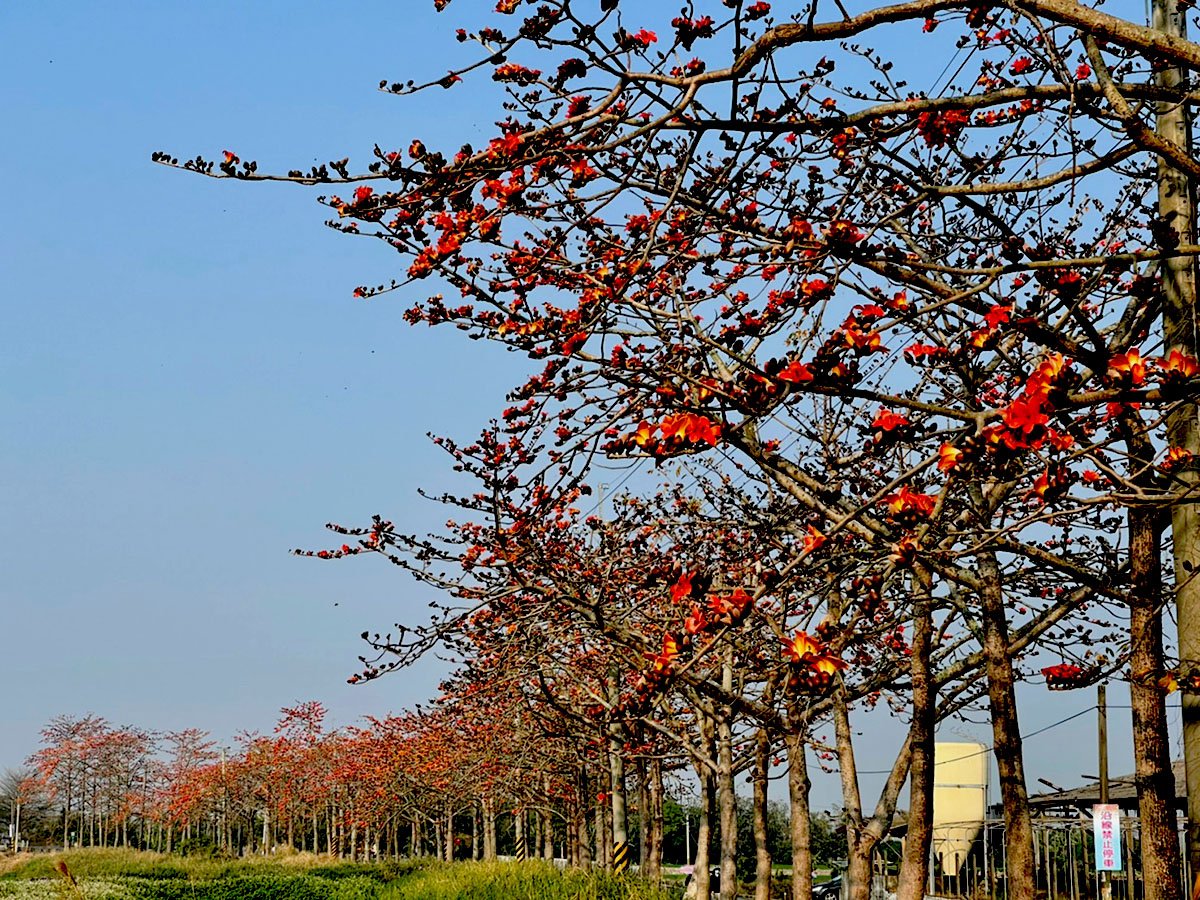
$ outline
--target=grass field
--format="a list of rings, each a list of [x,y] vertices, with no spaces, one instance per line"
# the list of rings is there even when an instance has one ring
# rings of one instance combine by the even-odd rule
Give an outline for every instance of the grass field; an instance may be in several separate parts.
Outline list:
[[[630,877],[616,878],[603,872],[559,871],[542,862],[440,863],[429,859],[378,863],[347,863],[305,854],[266,859],[229,860],[182,857],[127,850],[78,850],[57,854],[41,854],[0,860],[0,898],[39,900],[54,898],[86,898],[90,900],[611,900],[668,900],[669,894]]]

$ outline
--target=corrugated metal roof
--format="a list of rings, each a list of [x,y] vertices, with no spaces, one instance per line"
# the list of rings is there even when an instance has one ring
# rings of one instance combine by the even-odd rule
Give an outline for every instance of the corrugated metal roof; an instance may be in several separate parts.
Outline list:
[[[1031,806],[1042,808],[1058,806],[1088,806],[1099,802],[1100,790],[1099,782],[1094,782],[1074,789],[1035,795],[1029,801]],[[1109,797],[1111,802],[1126,805],[1136,803],[1137,798],[1135,774],[1109,777]],[[1186,784],[1183,760],[1177,760],[1172,765],[1175,782],[1176,801],[1186,803]]]

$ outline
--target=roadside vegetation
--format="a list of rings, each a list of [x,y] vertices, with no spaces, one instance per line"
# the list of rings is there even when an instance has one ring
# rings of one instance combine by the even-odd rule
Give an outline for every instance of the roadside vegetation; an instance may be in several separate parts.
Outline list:
[[[51,898],[87,898],[91,900],[377,900],[458,900],[463,897],[472,900],[512,900],[666,900],[673,895],[630,876],[618,877],[601,871],[557,870],[544,862],[443,863],[430,858],[376,863],[348,863],[309,854],[296,854],[270,859],[197,858],[121,849],[86,849],[54,854],[25,855],[0,861],[0,898],[39,900]]]

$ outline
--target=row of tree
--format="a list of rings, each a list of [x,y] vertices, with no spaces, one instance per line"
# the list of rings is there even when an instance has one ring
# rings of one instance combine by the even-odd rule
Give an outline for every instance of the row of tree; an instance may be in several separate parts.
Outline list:
[[[770,895],[770,852],[761,820],[774,760],[786,765],[794,900],[811,897],[810,766],[831,765],[841,774],[851,899],[869,896],[871,862],[908,783],[907,840],[898,897],[919,900],[927,885],[937,724],[979,706],[989,712],[1005,822],[1008,896],[1032,900],[1034,854],[1016,684],[1032,677],[1062,688],[1120,676],[1130,683],[1147,900],[1182,897],[1165,701],[1168,690],[1199,688],[1198,387],[1194,183],[1198,176],[1189,125],[1200,46],[1186,39],[1188,5],[1157,0],[1149,26],[1070,0],[922,0],[862,9],[734,0],[686,3],[678,12],[612,0],[500,0],[494,20],[466,11],[462,65],[430,82],[382,82],[390,93],[453,89],[487,75],[506,92],[487,146],[382,148],[357,172],[345,160],[271,176],[229,150],[223,160],[154,158],[214,177],[347,186],[351,196],[324,196],[338,231],[381,240],[403,257],[404,277],[354,292],[366,298],[437,283],[407,311],[412,323],[445,324],[527,355],[535,368],[474,444],[439,439],[473,489],[444,501],[457,509],[443,533],[413,537],[379,516],[363,527],[331,526],[344,543],[311,556],[382,555],[449,596],[432,621],[366,637],[374,649],[359,678],[374,678],[440,646],[462,661],[439,704],[449,733],[483,734],[513,780],[522,751],[561,760],[577,782],[563,815],[578,836],[595,793],[607,798],[595,854],[609,864],[624,851],[631,783],[654,810],[666,770],[691,768],[707,812],[699,826],[720,832],[721,897],[735,896],[736,778],[754,783],[758,899]],[[855,719],[886,706],[907,728],[879,796],[862,796]],[[607,509],[587,484],[597,458],[637,466]],[[1189,780],[1200,803],[1200,734],[1185,721]],[[1169,653],[1162,612],[1178,598],[1179,658]],[[652,878],[662,832],[651,816],[643,833]],[[709,896],[704,840],[696,858],[698,895]]]
[[[355,860],[430,854],[447,860],[519,854],[567,857],[577,863],[595,856],[594,822],[605,845],[605,796],[580,796],[570,761],[558,757],[538,729],[522,736],[544,751],[506,757],[504,748],[478,743],[483,734],[445,733],[442,712],[369,721],[365,726],[330,730],[324,726],[325,709],[311,702],[285,709],[272,734],[242,734],[234,750],[220,749],[207,734],[195,729],[163,734],[110,725],[100,717],[56,717],[42,732],[42,748],[31,757],[28,773],[9,773],[3,783],[4,798],[26,841],[58,837],[63,846],[133,847],[171,852],[271,853],[283,847]],[[681,793],[682,801],[669,797],[660,784],[654,795],[644,786],[630,826],[641,837],[658,828],[660,844],[651,852],[645,839],[637,841],[640,864],[650,866],[649,852],[681,864],[692,857],[706,811]],[[813,821],[819,859],[829,865],[844,855],[833,820],[818,814]],[[767,838],[777,860],[788,860],[786,809],[776,804],[764,810]],[[745,854],[758,810],[741,797],[736,818],[743,846],[742,871],[752,870],[754,860]],[[587,821],[570,820],[582,810]]]

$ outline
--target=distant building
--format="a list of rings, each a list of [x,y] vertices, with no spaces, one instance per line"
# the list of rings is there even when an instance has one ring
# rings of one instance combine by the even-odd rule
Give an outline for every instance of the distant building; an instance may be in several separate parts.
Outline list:
[[[1093,805],[1100,802],[1100,786],[1098,781],[1076,788],[1032,796],[1029,801],[1031,807],[1038,812],[1049,813],[1059,810],[1090,810]],[[1137,795],[1135,774],[1109,777],[1109,802],[1120,806],[1123,812],[1137,814]],[[1183,760],[1173,762],[1175,784],[1176,810],[1186,814],[1186,784]]]

